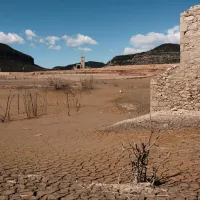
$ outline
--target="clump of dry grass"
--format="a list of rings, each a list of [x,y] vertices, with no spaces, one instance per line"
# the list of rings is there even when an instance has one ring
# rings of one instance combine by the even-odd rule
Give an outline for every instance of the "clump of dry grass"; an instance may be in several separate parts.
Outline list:
[[[92,76],[88,79],[80,80],[77,84],[73,85],[74,84],[67,83],[62,79],[58,77],[49,77],[47,78],[48,86],[53,87],[57,93],[57,110],[60,111],[60,109],[58,109],[60,106],[60,99],[58,99],[58,96],[64,93],[66,101],[62,102],[67,108],[69,117],[71,115],[72,111],[78,112],[80,110],[81,106],[81,104],[82,94],[86,92],[87,93],[91,91],[91,90],[95,88],[95,81],[93,77]]]
[[[68,108],[68,115],[70,115],[70,110],[74,108],[77,113],[79,111],[81,107],[81,103],[82,95],[84,92],[89,92],[93,89],[95,88],[95,80],[92,76],[88,79],[80,80],[79,84],[75,86],[72,86],[72,85],[65,88],[64,90],[66,97],[66,104]]]
[[[85,92],[89,92],[93,89],[95,88],[95,80],[92,75],[89,79],[80,80],[81,86],[82,91]]]
[[[38,93],[37,91],[33,90],[29,89],[31,90],[24,89],[21,93],[23,101],[25,111],[27,118],[35,118],[43,115],[46,114],[47,110],[47,106],[48,104],[46,98]]]
[[[62,90],[67,91],[65,90],[70,90],[71,86],[70,84],[65,81],[60,77],[52,77],[50,76],[46,78],[46,80],[48,84],[48,86],[52,87],[56,90]],[[80,79],[80,90],[82,90],[82,92],[88,92],[93,89],[95,88],[95,80],[92,75],[89,79],[83,79],[85,80]]]
[[[50,86],[57,90],[66,89],[64,88],[68,87],[68,83],[67,85],[61,77],[47,77],[46,80],[48,84],[48,86]]]

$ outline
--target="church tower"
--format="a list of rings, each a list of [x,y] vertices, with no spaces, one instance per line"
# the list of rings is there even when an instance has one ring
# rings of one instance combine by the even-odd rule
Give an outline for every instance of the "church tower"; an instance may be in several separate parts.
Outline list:
[[[81,68],[84,69],[85,69],[85,58],[84,53],[83,51],[81,58]]]

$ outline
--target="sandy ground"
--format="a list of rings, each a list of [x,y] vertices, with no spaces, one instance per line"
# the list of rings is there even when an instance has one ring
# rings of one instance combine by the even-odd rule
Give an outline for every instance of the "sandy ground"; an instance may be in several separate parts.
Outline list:
[[[200,185],[200,169],[199,130],[179,130],[173,131],[167,130],[163,130],[159,144],[152,153],[151,162],[157,165],[161,162],[162,158],[161,154],[171,153],[170,159],[165,165],[160,168],[159,177],[163,172],[166,182],[154,190],[150,190],[148,194],[143,193],[139,194],[131,193],[125,194],[106,186],[95,185],[94,183],[107,184],[117,184],[119,175],[122,171],[122,167],[125,167],[130,160],[126,156],[122,156],[121,143],[133,140],[136,141],[148,139],[150,132],[148,129],[142,131],[133,129],[124,131],[101,132],[103,128],[120,121],[147,114],[149,113],[149,88],[150,78],[132,79],[123,78],[111,80],[107,79],[98,79],[95,84],[95,88],[88,93],[83,93],[80,100],[81,106],[79,111],[71,110],[68,117],[68,109],[66,105],[66,95],[61,91],[56,91],[36,86],[45,86],[46,82],[43,78],[28,78],[22,79],[21,75],[16,78],[8,78],[0,80],[1,87],[0,92],[0,105],[4,108],[6,104],[6,100],[11,88],[12,94],[15,94],[11,106],[11,122],[0,123],[0,200],[9,199],[49,199],[54,200],[89,199],[93,200],[116,199],[155,199],[199,199]],[[20,98],[18,110],[18,95],[22,95],[24,86],[32,85],[34,90],[47,99],[48,103],[47,113],[39,118],[31,119],[27,119],[24,111],[22,98]],[[121,184],[131,183],[131,175],[126,173],[121,176]],[[9,74],[13,77],[17,75]]]
[[[59,77],[63,79],[75,81],[79,81],[81,79],[89,78],[92,76],[96,79],[104,80],[109,79],[109,80],[116,79],[127,79],[147,77],[155,76],[156,75],[161,74],[169,68],[180,64],[157,64],[155,65],[148,65],[116,66],[106,67],[98,69],[94,69],[72,70],[58,70],[54,71],[34,72],[18,73],[0,72],[0,80],[13,80],[13,79],[17,80],[28,79],[32,82],[34,81],[43,80],[48,77],[50,76]],[[11,82],[5,82],[9,84]]]

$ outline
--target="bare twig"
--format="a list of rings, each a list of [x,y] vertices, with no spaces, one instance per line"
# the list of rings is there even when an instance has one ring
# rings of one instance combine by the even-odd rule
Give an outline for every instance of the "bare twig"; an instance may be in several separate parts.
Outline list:
[[[1,122],[11,121],[10,120],[10,116],[11,104],[15,95],[14,93],[12,96],[11,92],[12,94],[11,90],[10,90],[7,100],[5,109],[3,109],[0,105],[0,107],[3,112],[3,114],[0,114],[0,118]]]

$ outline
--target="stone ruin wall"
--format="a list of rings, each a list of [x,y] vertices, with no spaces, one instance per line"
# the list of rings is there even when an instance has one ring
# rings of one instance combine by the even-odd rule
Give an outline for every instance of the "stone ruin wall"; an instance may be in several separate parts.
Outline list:
[[[180,109],[191,110],[200,110],[200,4],[191,8],[185,12],[181,14],[180,23],[180,66],[175,66],[167,71],[167,72],[152,79],[151,82],[151,111],[172,110]]]

